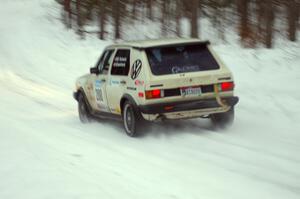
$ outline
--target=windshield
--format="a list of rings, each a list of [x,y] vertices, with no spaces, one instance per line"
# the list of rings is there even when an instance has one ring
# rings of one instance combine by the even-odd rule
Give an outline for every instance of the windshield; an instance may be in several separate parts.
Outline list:
[[[218,64],[210,52],[206,45],[186,45],[184,46],[162,47],[158,47],[146,49],[146,54],[147,54],[152,73],[155,75],[162,75],[195,72],[220,69]]]

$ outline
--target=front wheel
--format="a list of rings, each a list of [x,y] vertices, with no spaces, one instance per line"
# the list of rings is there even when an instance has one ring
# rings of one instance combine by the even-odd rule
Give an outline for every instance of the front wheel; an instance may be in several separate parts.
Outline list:
[[[126,134],[131,137],[135,137],[137,136],[137,132],[139,119],[138,114],[134,107],[130,102],[126,101],[123,107],[122,115],[123,117],[123,123],[125,130]]]
[[[88,109],[87,104],[84,97],[82,93],[79,93],[78,100],[78,110],[80,121],[83,123],[87,123],[91,121],[91,116]]]
[[[222,113],[213,114],[210,116],[211,118],[212,123],[214,127],[215,128],[220,129],[224,129],[229,127],[233,124],[234,120],[234,107],[232,107],[229,111]]]

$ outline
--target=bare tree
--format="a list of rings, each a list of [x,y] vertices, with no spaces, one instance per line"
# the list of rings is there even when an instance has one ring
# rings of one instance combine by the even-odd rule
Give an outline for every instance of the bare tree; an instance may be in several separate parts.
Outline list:
[[[76,8],[77,16],[76,21],[77,19],[77,32],[82,38],[84,37],[83,24],[83,17],[81,9],[82,9],[82,0],[77,0],[76,3]]]
[[[212,21],[213,26],[217,29],[219,38],[223,40],[223,41],[227,40],[225,39],[226,19],[227,15],[226,17],[227,12],[226,7],[228,7],[231,2],[229,1],[231,0],[209,0],[207,4],[206,5],[210,7],[212,11],[211,12],[208,16]]]
[[[297,17],[297,24],[299,31],[300,29],[300,0],[297,0],[296,4],[297,2],[297,11],[296,9]]]
[[[288,36],[290,41],[295,41],[297,40],[296,36],[297,31],[297,27],[299,12],[298,5],[296,1],[297,0],[289,0],[289,2],[287,4],[287,12],[288,30]]]
[[[266,0],[265,8],[266,22],[266,26],[265,43],[267,48],[272,48],[273,42],[272,43],[273,38],[273,34],[274,18],[274,12],[275,6],[273,0]]]
[[[297,3],[297,13],[296,11],[297,15],[297,24],[299,31],[300,29],[300,0],[298,0]]]
[[[300,28],[300,0],[206,0],[56,0],[62,7],[62,22],[69,28],[74,28],[81,37],[86,36],[83,34],[97,34],[100,39],[105,39],[106,30],[106,26],[111,19],[114,29],[114,38],[119,40],[122,36],[122,27],[123,23],[129,24],[132,20],[144,20],[145,18],[154,21],[157,8],[160,9],[159,13],[161,28],[161,36],[165,37],[173,31],[180,38],[182,25],[180,22],[182,18],[188,18],[190,25],[190,36],[198,39],[200,26],[199,19],[203,16],[211,20],[216,32],[217,32],[220,39],[225,40],[225,31],[227,26],[238,24],[237,31],[241,39],[241,43],[247,47],[254,47],[258,43],[264,43],[266,47],[271,48],[273,44],[274,36],[274,22],[277,17],[286,16],[287,28],[286,27],[287,37],[292,41],[296,41],[298,32]],[[99,31],[85,31],[84,28],[87,23],[96,21],[99,26]],[[141,13],[141,9],[143,14],[142,19],[138,17]]]
[[[120,0],[113,0],[113,7],[112,11],[114,23],[115,30],[114,34],[114,38],[116,39],[120,39],[121,37],[121,32],[120,34],[121,27],[120,10],[121,12],[120,6],[121,8],[121,4]]]
[[[176,0],[176,6],[175,4],[176,8],[175,16],[176,30],[176,34],[179,38],[181,35],[181,25],[180,21],[182,14],[182,1],[180,0]]]
[[[72,15],[71,4],[71,0],[64,0],[64,13],[65,17],[64,18],[66,25],[68,28],[72,28]]]
[[[162,33],[161,33],[164,38],[167,34],[167,27],[166,23],[167,19],[166,21],[167,13],[166,15],[167,7],[167,1],[163,0],[161,2],[161,29]]]
[[[106,23],[106,16],[107,8],[107,4],[106,0],[98,0],[98,10],[99,26],[100,28],[99,33],[99,37],[102,41],[104,39]]]
[[[263,37],[262,36],[264,31],[263,24],[265,16],[264,15],[264,11],[265,5],[264,7],[264,2],[260,0],[256,0],[255,2],[256,10],[255,8],[256,14],[256,23],[255,34],[255,38],[257,42],[261,42],[263,41]]]
[[[190,9],[191,13],[190,14],[191,32],[191,37],[193,38],[197,38],[199,37],[198,32],[198,27],[199,29],[198,22],[198,14],[199,4],[199,0],[191,0]]]
[[[238,14],[240,18],[239,23],[239,34],[242,42],[244,42],[247,38],[247,36],[249,32],[249,16],[248,12],[249,0],[238,0],[237,5],[238,10]]]
[[[136,17],[137,13],[137,6],[138,2],[137,1],[139,0],[132,0],[131,2],[132,8],[132,12],[131,10],[132,14],[131,15],[132,19],[137,19],[137,15]]]
[[[147,6],[147,17],[151,20],[153,20],[153,2],[155,1],[151,0],[146,0]]]

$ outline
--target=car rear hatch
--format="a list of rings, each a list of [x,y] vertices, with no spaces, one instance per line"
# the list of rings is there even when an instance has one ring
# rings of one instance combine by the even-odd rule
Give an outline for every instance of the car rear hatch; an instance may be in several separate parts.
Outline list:
[[[200,98],[210,98],[214,96],[215,85],[220,86],[220,83],[225,82],[232,82],[231,73],[218,62],[216,57],[211,52],[206,43],[197,44],[182,44],[175,46],[169,46],[155,47],[147,49],[146,50],[151,72],[150,83],[146,88],[146,99],[157,99],[154,101],[161,101],[160,98],[168,101],[173,100],[188,100]]]

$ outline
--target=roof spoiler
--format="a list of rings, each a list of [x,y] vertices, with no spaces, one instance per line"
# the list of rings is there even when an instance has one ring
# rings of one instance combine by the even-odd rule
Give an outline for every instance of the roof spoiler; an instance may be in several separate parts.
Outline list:
[[[159,45],[144,47],[136,47],[138,46],[132,47],[135,49],[142,50],[154,48],[158,48],[171,47],[179,46],[194,45],[204,45],[206,46],[211,44],[209,40],[205,40],[207,41],[201,41],[185,42],[181,43],[167,44]]]

